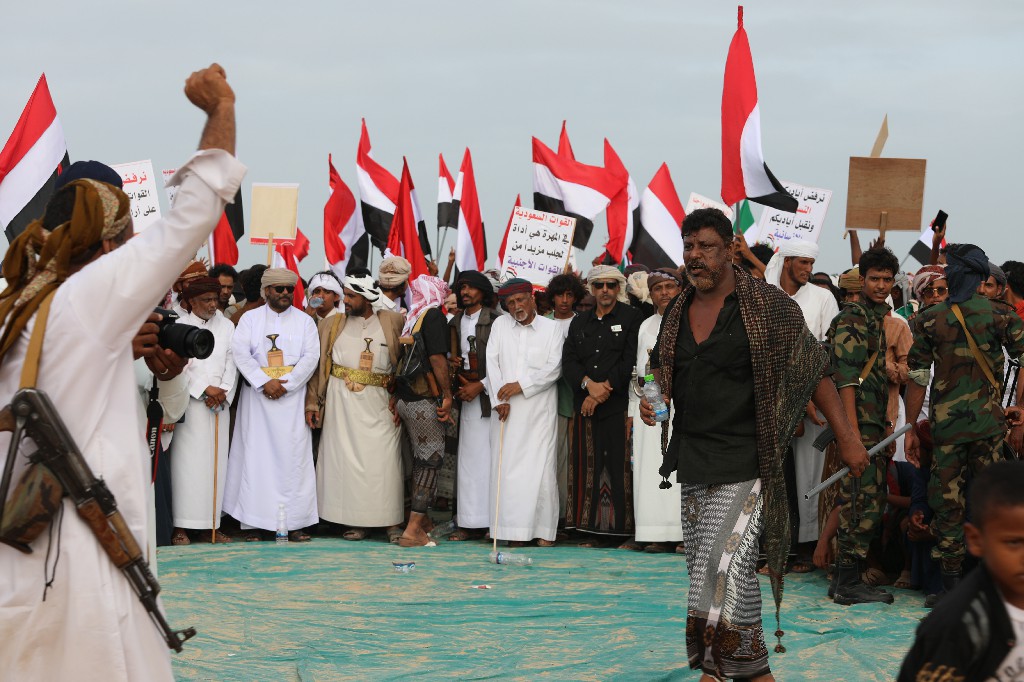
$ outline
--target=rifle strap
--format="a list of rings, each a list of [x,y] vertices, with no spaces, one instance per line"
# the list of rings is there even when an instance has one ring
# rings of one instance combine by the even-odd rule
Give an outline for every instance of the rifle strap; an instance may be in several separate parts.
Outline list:
[[[879,354],[879,350],[877,348],[869,358],[867,362],[859,376],[859,384],[862,384],[865,379],[867,378],[871,371]]]
[[[44,299],[37,312],[35,322],[24,361],[20,381],[19,389],[34,388],[37,383],[43,343],[48,317],[49,309],[57,289],[53,289]]]
[[[976,361],[987,379],[993,387],[997,395],[1002,395],[1001,386],[996,380],[993,373],[992,368],[987,358],[983,356],[976,342],[967,327],[962,313],[958,304],[955,303],[950,306],[953,313],[965,333],[968,345]]]

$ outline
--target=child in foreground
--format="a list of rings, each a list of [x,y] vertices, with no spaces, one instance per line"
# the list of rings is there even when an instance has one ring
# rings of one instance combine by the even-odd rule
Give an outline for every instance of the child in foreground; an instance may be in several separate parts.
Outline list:
[[[981,564],[941,601],[918,628],[914,644],[903,663],[899,677],[900,682],[940,680],[956,681],[1024,681],[1024,462],[1006,461],[989,466],[975,479],[968,497],[973,522],[965,524],[965,537],[970,553],[981,559]]]

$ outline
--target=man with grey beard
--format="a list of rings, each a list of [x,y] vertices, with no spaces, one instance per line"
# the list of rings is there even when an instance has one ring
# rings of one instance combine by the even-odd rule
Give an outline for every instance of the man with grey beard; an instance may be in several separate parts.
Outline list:
[[[729,678],[772,680],[761,622],[760,590],[754,569],[762,532],[778,617],[781,600],[781,576],[791,540],[782,458],[811,397],[835,430],[842,459],[858,477],[868,465],[867,454],[850,424],[828,373],[828,357],[804,322],[799,306],[781,289],[755,279],[732,263],[734,244],[732,223],[717,209],[699,209],[687,216],[682,227],[687,287],[668,305],[651,361],[666,402],[674,401],[675,419],[660,473],[667,478],[674,470],[681,485],[683,538],[690,581],[686,635],[689,666],[703,671],[702,680]],[[644,398],[639,406],[642,420],[654,425],[652,406]],[[783,652],[781,627],[775,633],[780,639],[775,652]]]

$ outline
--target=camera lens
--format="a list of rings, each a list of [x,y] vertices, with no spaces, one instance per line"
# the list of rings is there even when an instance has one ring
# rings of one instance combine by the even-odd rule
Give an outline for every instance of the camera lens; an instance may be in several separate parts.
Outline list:
[[[211,355],[215,344],[215,338],[211,331],[188,325],[169,321],[161,327],[159,334],[159,343],[161,347],[172,350],[182,358],[192,358],[205,359]]]

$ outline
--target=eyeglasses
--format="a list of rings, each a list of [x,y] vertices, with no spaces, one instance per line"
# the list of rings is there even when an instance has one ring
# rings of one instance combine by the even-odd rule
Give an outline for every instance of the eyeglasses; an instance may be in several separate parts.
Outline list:
[[[288,293],[293,293],[295,290],[295,286],[283,285],[279,286],[270,286],[274,291],[279,294]]]
[[[605,289],[618,289],[619,283],[615,281],[599,281],[591,283],[592,288],[596,290]]]
[[[928,295],[945,295],[948,291],[948,287],[928,287],[923,290],[923,292]]]

